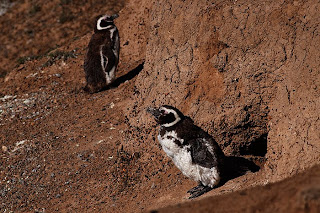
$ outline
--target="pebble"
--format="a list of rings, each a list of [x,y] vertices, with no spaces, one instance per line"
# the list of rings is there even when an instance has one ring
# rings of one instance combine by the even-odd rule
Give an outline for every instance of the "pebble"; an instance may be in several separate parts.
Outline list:
[[[5,146],[2,146],[2,148],[3,152],[7,152],[8,150],[9,149]]]
[[[27,105],[31,103],[31,100],[27,99],[22,102]]]
[[[104,142],[104,140],[100,140],[96,143],[99,144],[101,143]]]

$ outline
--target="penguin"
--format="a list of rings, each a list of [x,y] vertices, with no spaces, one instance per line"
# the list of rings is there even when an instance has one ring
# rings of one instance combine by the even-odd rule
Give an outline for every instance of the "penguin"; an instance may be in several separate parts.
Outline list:
[[[98,92],[106,88],[115,80],[117,66],[118,66],[119,59],[120,41],[118,29],[114,23],[114,19],[118,18],[118,13],[113,15],[101,15],[96,18],[96,22],[94,32],[89,43],[87,53],[84,62],[84,68],[86,80],[87,83],[84,89],[86,91],[92,93]]]
[[[199,127],[195,125],[191,118],[183,115],[178,109],[172,106],[164,105],[157,108],[148,107],[146,111],[153,115],[156,121],[161,126],[157,138],[161,145],[164,152],[170,157],[177,168],[186,176],[198,182],[199,185],[187,191],[191,195],[189,199],[195,198],[211,190],[219,184],[221,178],[225,157],[223,152],[213,137]]]

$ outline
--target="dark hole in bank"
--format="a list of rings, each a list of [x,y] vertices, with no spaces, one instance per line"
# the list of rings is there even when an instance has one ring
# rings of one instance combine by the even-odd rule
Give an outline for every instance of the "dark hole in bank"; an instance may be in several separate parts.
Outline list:
[[[268,134],[267,133],[262,135],[254,141],[253,140],[249,146],[245,146],[241,147],[240,148],[239,152],[240,156],[227,156],[226,159],[226,168],[225,172],[224,177],[221,184],[223,185],[226,182],[237,177],[244,175],[244,174],[249,171],[254,172],[260,171],[261,166],[262,168],[265,162],[265,156],[267,152],[267,138]]]
[[[249,146],[240,147],[240,155],[248,155],[259,156],[263,157],[266,155],[267,151],[267,139],[268,135],[267,133],[260,136],[260,137],[253,141],[251,143]]]

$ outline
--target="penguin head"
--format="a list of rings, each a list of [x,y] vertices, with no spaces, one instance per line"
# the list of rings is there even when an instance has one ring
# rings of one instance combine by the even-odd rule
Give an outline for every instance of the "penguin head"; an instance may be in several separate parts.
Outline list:
[[[114,24],[114,19],[115,19],[120,16],[118,14],[115,14],[111,15],[101,15],[96,18],[96,21],[95,32],[106,30],[113,28]]]
[[[153,115],[157,123],[165,127],[169,127],[173,126],[179,122],[184,119],[184,115],[176,108],[172,106],[167,105],[163,105],[158,108],[153,108],[151,107],[147,108],[147,112],[148,112]]]

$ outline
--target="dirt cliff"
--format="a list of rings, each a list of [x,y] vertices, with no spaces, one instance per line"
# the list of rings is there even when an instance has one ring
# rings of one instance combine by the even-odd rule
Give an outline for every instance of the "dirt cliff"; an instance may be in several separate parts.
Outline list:
[[[319,109],[320,95],[319,45],[320,3],[311,0],[291,1],[175,1],[171,0],[157,1],[133,0],[122,2],[56,0],[49,3],[41,0],[17,0],[9,10],[0,17],[0,24],[5,33],[1,33],[0,92],[0,137],[1,147],[0,182],[1,210],[20,212],[84,211],[91,212],[138,212],[173,205],[172,209],[161,209],[160,211],[179,211],[180,204],[186,202],[180,210],[205,206],[210,198],[216,201],[238,199],[244,194],[251,195],[242,197],[243,209],[263,210],[263,202],[275,203],[274,208],[284,210],[283,205],[293,193],[299,202],[294,210],[300,211],[317,210],[314,204],[319,204],[318,167],[306,170],[319,163],[320,157]],[[261,166],[260,171],[247,174],[229,181],[192,202],[188,202],[186,191],[196,184],[182,175],[165,155],[156,140],[157,127],[145,110],[147,106],[157,106],[161,104],[168,104],[176,106],[215,138],[226,154],[240,156],[252,160]],[[92,31],[94,17],[102,13],[119,12],[120,16],[116,21],[120,34],[120,61],[117,79],[113,88],[96,94],[85,94],[82,89],[85,84],[83,68],[83,60]],[[278,193],[278,187],[283,187],[284,199],[272,196],[258,197],[267,190],[270,195]],[[278,185],[268,185],[291,177]],[[257,205],[251,194],[258,199],[262,206]],[[257,188],[234,193],[254,186]],[[229,206],[221,203],[221,209]]]
[[[318,63],[319,26],[318,3],[311,1],[221,1],[211,2],[199,0],[190,2],[180,1],[170,1],[154,2],[150,14],[150,34],[147,46],[145,68],[138,77],[136,82],[137,94],[134,98],[135,102],[128,113],[132,118],[130,122],[135,126],[150,125],[149,119],[144,115],[144,108],[149,105],[170,104],[180,107],[184,113],[190,115],[201,126],[214,136],[228,154],[265,156],[267,160],[265,170],[266,181],[276,181],[296,173],[318,162],[320,157],[319,130],[319,111],[316,106],[319,105],[319,74]],[[300,163],[294,162],[292,158],[298,158]]]

